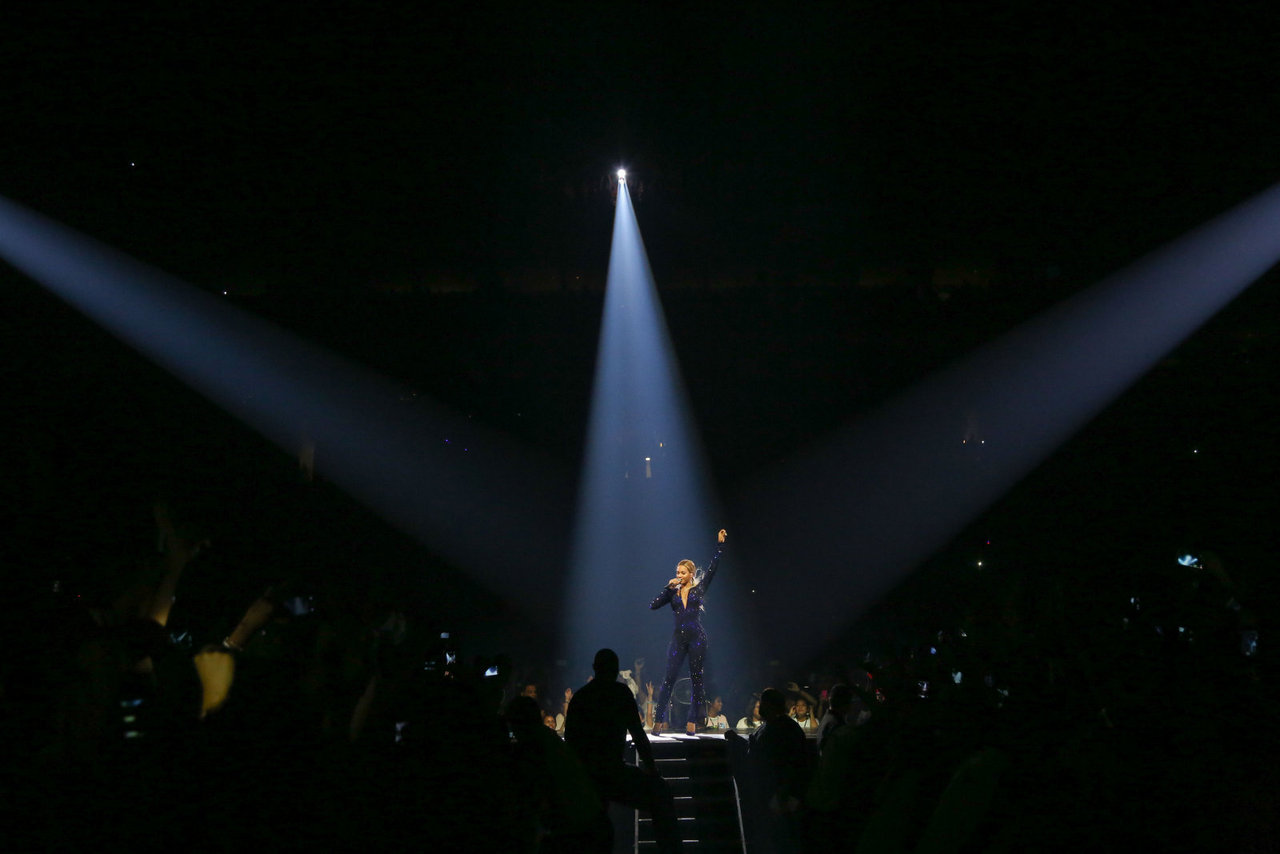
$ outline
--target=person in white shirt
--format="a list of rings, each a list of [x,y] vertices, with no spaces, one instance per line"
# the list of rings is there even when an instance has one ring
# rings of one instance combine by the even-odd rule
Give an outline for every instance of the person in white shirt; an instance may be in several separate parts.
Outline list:
[[[723,701],[720,696],[715,696],[708,708],[708,715],[705,721],[705,728],[712,730],[728,730],[728,725],[727,717],[722,713]]]
[[[747,714],[738,721],[736,727],[737,730],[753,730],[759,727],[763,722],[760,716],[760,705],[758,697],[754,697],[748,707]]]
[[[816,732],[818,728],[818,722],[811,713],[808,702],[805,698],[801,698],[796,701],[791,717],[800,725],[801,729],[807,732],[812,731]]]

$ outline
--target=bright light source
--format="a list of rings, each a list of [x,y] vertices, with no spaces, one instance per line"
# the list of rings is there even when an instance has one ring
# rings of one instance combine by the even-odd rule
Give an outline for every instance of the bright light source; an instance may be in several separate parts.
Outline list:
[[[619,169],[616,174],[619,181],[624,182],[626,178],[626,169]]]

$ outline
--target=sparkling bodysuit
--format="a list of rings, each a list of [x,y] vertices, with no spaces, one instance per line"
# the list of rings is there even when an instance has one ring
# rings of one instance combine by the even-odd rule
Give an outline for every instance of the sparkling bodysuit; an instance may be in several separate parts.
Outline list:
[[[675,623],[673,635],[668,648],[666,674],[657,698],[654,721],[665,723],[671,692],[686,657],[689,661],[691,693],[688,721],[696,724],[705,713],[706,704],[704,670],[707,647],[707,637],[700,621],[705,595],[715,576],[720,558],[724,550],[724,543],[719,543],[700,582],[689,589],[686,603],[681,600],[678,588],[665,587],[650,605],[651,610],[656,610],[669,603],[674,613]]]

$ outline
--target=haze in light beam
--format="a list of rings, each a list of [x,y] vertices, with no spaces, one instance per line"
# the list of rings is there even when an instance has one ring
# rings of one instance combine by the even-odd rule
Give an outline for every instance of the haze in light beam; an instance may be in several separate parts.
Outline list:
[[[559,575],[568,546],[571,483],[562,472],[540,463],[537,457],[451,411],[418,398],[412,405],[400,400],[401,389],[384,379],[319,349],[208,294],[21,207],[0,198],[0,256],[133,347],[292,454],[303,432],[317,445],[322,474],[498,594],[522,605],[531,617],[545,621],[561,604],[556,589],[545,580]]]
[[[672,624],[670,609],[650,611],[648,605],[674,575],[676,562],[687,557],[704,567],[714,550],[717,530],[730,527],[729,549],[709,598],[704,624],[711,638],[709,677],[714,679],[717,663],[728,665],[726,650],[745,654],[732,627],[735,592],[732,527],[723,521],[709,488],[704,458],[692,419],[626,183],[620,181],[594,382],[592,403],[573,543],[572,570],[563,646],[572,676],[586,678],[594,650],[608,645],[619,653],[625,670],[638,655],[647,658],[646,679],[659,683]]]
[[[987,345],[961,363],[930,378],[803,455],[758,477],[739,495],[734,507],[750,545],[753,566],[802,566],[807,594],[802,610],[814,633],[779,633],[780,652],[802,656],[837,634],[920,562],[940,548],[1213,315],[1280,259],[1280,189],[1277,185]]]

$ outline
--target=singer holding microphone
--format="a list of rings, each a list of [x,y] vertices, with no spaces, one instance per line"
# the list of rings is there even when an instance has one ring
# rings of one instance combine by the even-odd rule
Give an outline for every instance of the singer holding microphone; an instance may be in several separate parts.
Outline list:
[[[707,637],[700,620],[706,593],[715,576],[727,536],[726,530],[722,529],[717,534],[717,548],[704,572],[700,572],[691,560],[682,560],[677,564],[676,575],[650,604],[651,611],[669,604],[674,612],[675,624],[673,635],[668,648],[665,677],[659,692],[655,714],[654,730],[667,730],[667,715],[671,692],[686,658],[689,662],[692,695],[686,727],[689,734],[696,731],[697,722],[705,713],[706,702],[704,678],[704,670],[707,647]]]

